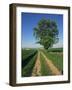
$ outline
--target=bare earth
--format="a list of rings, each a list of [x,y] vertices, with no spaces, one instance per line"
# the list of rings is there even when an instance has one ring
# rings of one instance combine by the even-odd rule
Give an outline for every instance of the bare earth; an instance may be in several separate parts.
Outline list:
[[[41,76],[40,69],[41,71],[40,59],[40,52],[38,52],[37,60],[36,61],[35,65],[33,69],[32,76]]]
[[[45,59],[47,64],[51,71],[53,75],[61,75],[61,73],[58,69],[53,63],[51,60],[50,61],[42,51],[41,53]]]

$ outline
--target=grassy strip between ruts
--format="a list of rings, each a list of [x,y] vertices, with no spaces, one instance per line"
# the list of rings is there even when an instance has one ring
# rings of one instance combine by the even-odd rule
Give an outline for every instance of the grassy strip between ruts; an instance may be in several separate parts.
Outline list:
[[[40,54],[40,58],[41,66],[41,75],[44,76],[52,75],[52,74],[47,64],[46,63],[46,62],[43,56],[41,55],[43,54]]]
[[[47,59],[50,59],[57,68],[62,72],[63,72],[63,55],[60,55],[53,52],[53,53],[48,52],[44,50],[41,51],[45,53],[44,54],[49,58]]]
[[[35,64],[37,56],[37,52],[31,59],[29,63],[23,68],[22,69],[22,77],[26,77],[31,76],[33,68]]]

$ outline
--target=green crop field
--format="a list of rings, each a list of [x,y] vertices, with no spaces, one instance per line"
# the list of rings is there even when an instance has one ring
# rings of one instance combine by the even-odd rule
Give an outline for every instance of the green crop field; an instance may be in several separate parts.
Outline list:
[[[50,48],[46,51],[51,52],[63,52],[63,48]]]
[[[22,72],[21,73],[22,77],[27,77],[32,76],[32,74],[35,64],[39,63],[37,66],[35,71],[37,71],[35,72],[37,77],[37,73],[38,69],[41,69],[39,70],[41,74],[39,75],[44,76],[49,76],[54,75],[52,72],[52,71],[48,65],[45,59],[46,56],[47,58],[47,59],[52,61],[53,65],[61,72],[62,75],[63,73],[63,49],[61,48],[57,49],[59,48],[56,48],[47,50],[43,49],[22,49],[22,71],[21,69]],[[36,63],[37,59],[37,57],[39,62]],[[42,52],[45,56],[45,57],[41,54]],[[39,58],[38,59],[38,54],[39,54]],[[38,65],[40,65],[40,68],[39,67]],[[40,52],[40,55],[39,53]]]
[[[24,49],[23,51],[22,49],[22,76],[31,76],[32,70],[34,66],[37,56],[37,50],[33,50],[33,49],[28,50]]]

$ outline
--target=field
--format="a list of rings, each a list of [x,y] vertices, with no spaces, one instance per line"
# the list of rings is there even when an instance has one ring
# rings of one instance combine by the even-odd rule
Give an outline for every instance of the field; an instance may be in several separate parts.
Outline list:
[[[22,71],[21,75],[23,76],[21,77],[37,76],[45,76],[58,75],[62,75],[63,73],[63,49],[61,48],[52,48],[48,50],[42,49],[36,49],[28,48],[26,49],[22,49],[22,70],[20,71]]]

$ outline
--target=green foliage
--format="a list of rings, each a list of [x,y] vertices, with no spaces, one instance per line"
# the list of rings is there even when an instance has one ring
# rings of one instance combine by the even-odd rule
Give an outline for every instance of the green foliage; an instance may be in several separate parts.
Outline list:
[[[54,21],[43,19],[41,19],[38,24],[34,29],[34,35],[38,41],[37,43],[39,43],[44,46],[45,49],[47,49],[53,45],[53,44],[58,42],[58,31],[56,22]]]

